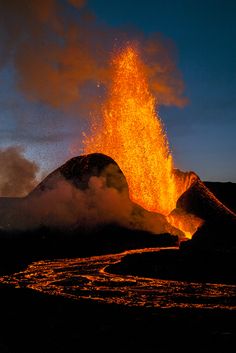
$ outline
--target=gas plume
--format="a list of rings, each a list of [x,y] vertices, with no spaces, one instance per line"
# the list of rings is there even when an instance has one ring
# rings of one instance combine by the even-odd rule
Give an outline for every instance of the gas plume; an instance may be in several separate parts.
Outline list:
[[[166,233],[171,233],[181,237],[182,233],[171,226],[163,215],[155,214],[150,213],[131,202],[129,198],[127,186],[126,182],[120,184],[120,177],[117,177],[117,167],[113,165],[109,165],[104,171],[102,176],[90,176],[87,188],[83,190],[76,187],[61,175],[56,174],[54,179],[50,181],[49,188],[39,192],[37,188],[25,198],[19,199],[0,199],[0,229],[9,231],[16,230],[25,230],[36,229],[40,227],[46,227],[64,229],[84,229],[89,230],[99,225],[110,224],[116,224],[129,228],[149,231],[157,234]],[[107,180],[114,176],[113,181],[113,187],[107,185]]]
[[[26,158],[23,153],[24,151],[22,148],[14,146],[16,147],[9,147],[5,149],[0,149],[0,163],[1,167],[0,176],[0,197],[18,197],[27,195],[37,184],[37,180],[36,175],[38,171],[38,167],[35,162],[33,162],[27,159]]]
[[[0,49],[2,65],[10,62],[14,65],[18,89],[26,95],[30,100],[42,102],[61,109],[79,109],[80,112],[89,107],[90,111],[100,103],[98,96],[102,95],[102,87],[106,87],[110,80],[110,68],[108,64],[108,54],[116,44],[118,45],[124,40],[132,40],[134,35],[141,43],[147,62],[147,74],[150,79],[152,89],[160,104],[182,106],[187,102],[183,97],[183,82],[180,74],[173,59],[172,50],[170,43],[157,35],[147,39],[135,30],[127,36],[120,30],[100,24],[93,14],[89,10],[83,0],[69,0],[65,2],[54,0],[14,0],[10,1],[0,0],[0,20],[1,38]],[[96,97],[92,98],[92,91],[96,92]]]

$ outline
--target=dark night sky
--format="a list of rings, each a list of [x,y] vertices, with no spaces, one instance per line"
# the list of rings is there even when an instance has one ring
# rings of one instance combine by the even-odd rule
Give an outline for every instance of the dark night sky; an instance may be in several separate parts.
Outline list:
[[[236,1],[198,0],[175,0],[170,1],[150,0],[143,1],[135,0],[121,0],[117,1],[99,0],[92,0],[87,3],[87,8],[94,12],[98,20],[112,28],[135,28],[147,35],[158,31],[165,37],[171,39],[175,45],[177,54],[177,65],[182,74],[185,85],[185,94],[189,100],[188,105],[182,108],[162,106],[158,109],[166,127],[169,140],[174,156],[176,166],[184,170],[194,170],[203,180],[232,181],[236,182],[236,119],[235,115],[236,107],[236,28],[235,24],[236,8]],[[9,59],[0,70],[0,122],[1,126],[0,135],[1,147],[12,145],[24,145],[28,157],[37,161],[43,170],[50,171],[55,167],[71,156],[69,150],[72,143],[80,144],[82,130],[87,129],[87,120],[70,110],[66,112],[52,107],[40,101],[29,101],[25,95],[16,88],[15,79],[17,75],[12,64]]]

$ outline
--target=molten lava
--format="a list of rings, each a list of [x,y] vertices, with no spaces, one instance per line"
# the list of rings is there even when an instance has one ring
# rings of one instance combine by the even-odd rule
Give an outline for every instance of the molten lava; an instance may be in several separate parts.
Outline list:
[[[131,44],[118,53],[113,59],[112,64],[112,82],[109,90],[107,99],[102,108],[103,121],[93,125],[91,136],[86,137],[84,143],[84,152],[89,153],[100,152],[112,157],[118,164],[126,177],[129,187],[130,199],[150,211],[157,212],[167,216],[176,207],[176,203],[180,195],[188,188],[192,181],[192,176],[183,179],[178,178],[173,168],[173,161],[162,122],[156,112],[156,102],[149,90],[145,66],[139,57],[138,51]],[[169,221],[175,223],[174,218],[170,216]]]

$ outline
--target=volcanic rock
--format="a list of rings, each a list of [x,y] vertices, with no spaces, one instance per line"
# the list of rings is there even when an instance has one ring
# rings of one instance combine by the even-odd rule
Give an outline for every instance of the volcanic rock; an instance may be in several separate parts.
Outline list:
[[[197,248],[203,250],[226,250],[235,251],[236,247],[236,214],[227,207],[221,202],[215,196],[200,179],[197,179],[187,191],[183,194],[181,196],[177,202],[177,209],[194,215],[202,219],[205,222],[199,228],[193,236],[192,240],[182,245],[185,249],[186,247]]]
[[[236,213],[236,183],[228,182],[214,182],[204,181],[204,185],[221,201],[224,205],[235,213]]]
[[[92,154],[79,156],[71,159],[51,173],[28,195],[30,196],[34,196],[46,191],[51,190],[57,187],[57,183],[63,178],[77,188],[83,190],[89,187],[88,186],[89,179],[93,176],[99,177],[104,175],[104,171],[108,166],[113,165],[113,173],[107,174],[106,172],[106,178],[107,186],[116,188],[120,191],[128,187],[126,180],[122,172],[115,161],[111,158],[103,154],[97,153]]]

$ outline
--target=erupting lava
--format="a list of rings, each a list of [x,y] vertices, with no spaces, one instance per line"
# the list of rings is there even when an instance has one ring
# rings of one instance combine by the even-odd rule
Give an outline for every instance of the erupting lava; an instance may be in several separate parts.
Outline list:
[[[190,178],[180,182],[173,168],[173,162],[163,125],[155,110],[156,102],[149,90],[145,66],[139,57],[138,52],[131,44],[118,53],[113,59],[112,64],[112,81],[107,100],[102,108],[103,122],[93,124],[91,135],[86,137],[84,143],[84,152],[89,153],[100,152],[112,157],[118,164],[126,177],[129,187],[130,199],[150,211],[156,212],[167,215],[176,207],[176,202],[179,197],[188,187],[191,182]]]

